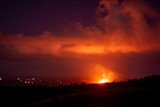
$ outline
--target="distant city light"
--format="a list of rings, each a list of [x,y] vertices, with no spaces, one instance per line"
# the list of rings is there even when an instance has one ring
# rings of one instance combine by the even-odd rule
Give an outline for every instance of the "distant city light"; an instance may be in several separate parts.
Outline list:
[[[0,82],[2,79],[3,78],[0,78]]]

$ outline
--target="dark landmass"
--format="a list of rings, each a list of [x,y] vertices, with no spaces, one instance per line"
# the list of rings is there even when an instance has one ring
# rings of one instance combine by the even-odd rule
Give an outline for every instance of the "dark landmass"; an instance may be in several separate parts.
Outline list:
[[[0,103],[1,107],[141,107],[159,107],[160,105],[160,75],[157,76],[153,75],[154,76],[150,76],[138,79],[129,80],[125,82],[117,82],[102,84],[72,84],[67,86],[55,87],[51,87],[29,86],[0,86]]]

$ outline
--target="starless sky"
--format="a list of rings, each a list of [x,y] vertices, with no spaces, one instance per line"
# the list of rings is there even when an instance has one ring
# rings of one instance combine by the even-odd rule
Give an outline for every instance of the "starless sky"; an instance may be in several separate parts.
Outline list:
[[[0,21],[1,24],[0,29],[1,29],[5,32],[10,33],[16,33],[33,34],[37,34],[45,32],[45,31],[60,32],[60,30],[64,25],[69,23],[72,22],[78,22],[82,23],[86,26],[93,25],[96,21],[95,16],[95,12],[98,5],[99,0],[49,0],[2,0],[0,2],[0,13],[1,18]]]
[[[93,80],[101,77],[102,73],[104,75],[112,80],[119,80],[131,78],[137,78],[143,76],[155,74],[160,74],[160,14],[160,2],[151,0],[0,0],[0,68],[1,74],[18,75],[31,75],[57,77],[85,77]]]

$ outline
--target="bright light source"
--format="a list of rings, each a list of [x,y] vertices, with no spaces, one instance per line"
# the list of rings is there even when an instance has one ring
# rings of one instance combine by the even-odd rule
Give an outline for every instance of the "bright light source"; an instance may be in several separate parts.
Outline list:
[[[101,84],[102,83],[108,83],[110,81],[106,79],[103,79],[98,82],[99,83]]]
[[[105,74],[102,74],[102,79],[97,83],[106,83],[110,82],[108,78],[107,78]]]

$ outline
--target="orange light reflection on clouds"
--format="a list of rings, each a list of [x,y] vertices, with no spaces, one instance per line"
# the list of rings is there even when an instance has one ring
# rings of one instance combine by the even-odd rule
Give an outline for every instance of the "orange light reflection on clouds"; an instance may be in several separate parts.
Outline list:
[[[86,46],[88,45],[79,45],[69,48],[65,49],[65,51],[67,51],[80,54],[104,54],[105,52],[105,51],[104,47],[100,46],[92,45]]]
[[[5,52],[12,56],[12,54],[19,56],[24,55],[34,56],[38,55],[42,55],[58,57],[64,57],[64,56],[69,58],[85,56],[90,55],[95,59],[97,54],[100,55],[104,55],[112,53],[118,54],[121,53],[129,53],[133,52],[138,53],[160,51],[160,35],[159,37],[160,32],[159,27],[160,29],[160,20],[158,20],[160,16],[156,11],[145,2],[145,0],[128,0],[128,2],[124,2],[123,4],[119,4],[118,0],[100,0],[99,6],[97,10],[97,21],[101,26],[100,28],[95,26],[93,27],[84,27],[81,33],[77,35],[78,37],[74,35],[70,34],[66,37],[62,35],[55,35],[49,32],[45,32],[42,34],[34,36],[12,35],[6,35],[1,34],[0,39],[0,51],[5,53]],[[113,81],[116,77],[115,72],[99,64],[94,67],[92,76],[95,83],[103,79],[102,74],[106,75],[106,77],[109,81]],[[150,27],[147,21],[145,15],[154,20],[155,23]],[[105,9],[110,13],[105,16],[101,15]],[[79,60],[83,60],[78,58],[77,58]]]

